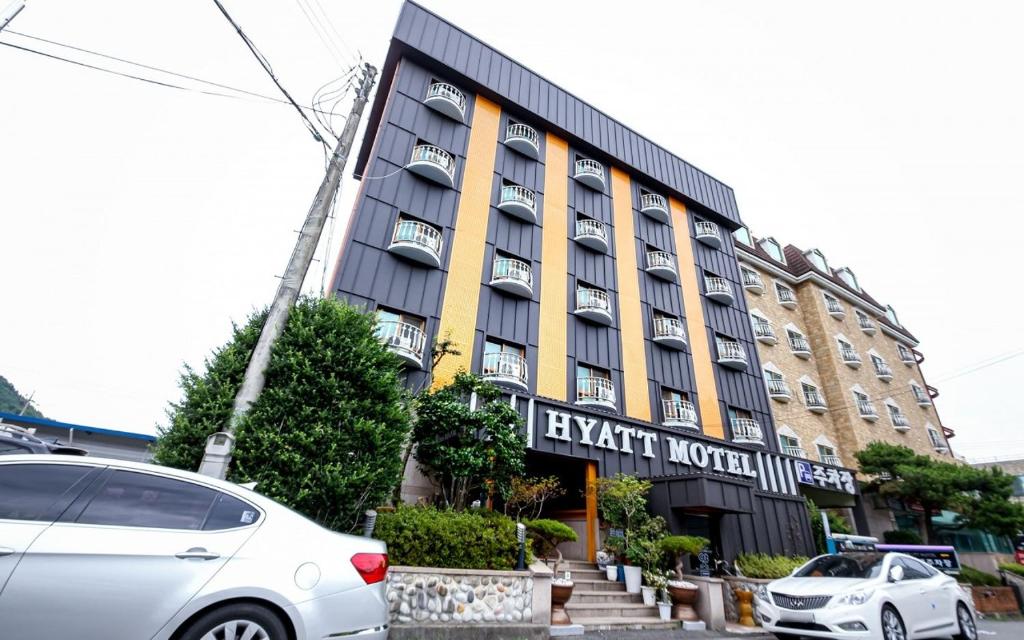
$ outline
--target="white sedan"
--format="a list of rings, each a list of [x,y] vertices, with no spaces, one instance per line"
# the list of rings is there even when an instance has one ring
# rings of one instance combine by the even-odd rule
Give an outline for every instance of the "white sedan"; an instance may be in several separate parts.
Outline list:
[[[314,640],[345,637],[360,640],[385,640],[389,631],[386,597],[387,555],[383,542],[330,532],[276,502],[237,485],[188,472],[151,465],[101,459],[48,455],[0,456],[0,636],[5,640],[74,639],[79,640]]]
[[[756,611],[764,628],[783,640],[805,637],[816,638],[890,640],[912,640],[953,637],[959,640],[977,640],[975,618],[970,599],[953,578],[910,556],[898,553],[854,552],[816,557],[798,569],[790,576],[761,587],[755,596]]]

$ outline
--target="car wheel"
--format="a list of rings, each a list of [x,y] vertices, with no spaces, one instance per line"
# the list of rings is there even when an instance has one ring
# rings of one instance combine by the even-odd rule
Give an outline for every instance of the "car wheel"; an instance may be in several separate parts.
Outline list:
[[[885,640],[906,640],[907,636],[904,624],[899,614],[895,608],[890,605],[885,605],[882,610],[881,619],[883,636]]]
[[[959,631],[954,637],[955,640],[977,640],[978,636],[975,621],[967,606],[962,603],[958,603],[957,608],[957,619]]]
[[[201,616],[190,625],[180,637],[180,640],[252,640],[288,640],[287,630],[278,616],[270,610],[258,605],[246,603],[240,603],[217,608]]]

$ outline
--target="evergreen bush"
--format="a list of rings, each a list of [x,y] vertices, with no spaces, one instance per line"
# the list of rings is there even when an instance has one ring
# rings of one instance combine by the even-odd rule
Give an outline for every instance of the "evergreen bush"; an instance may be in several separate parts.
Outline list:
[[[387,543],[390,563],[396,565],[446,568],[508,570],[513,569],[518,557],[518,545],[515,520],[497,512],[475,511],[459,512],[427,506],[400,505],[393,511],[383,512],[378,515],[374,536]]]
[[[967,565],[962,565],[960,571],[958,582],[967,583],[973,586],[988,586],[993,587],[998,586],[1002,586],[1002,581],[998,576],[979,570]]]
[[[795,569],[808,562],[808,558],[801,556],[787,556],[762,554],[742,554],[736,558],[735,564],[744,577],[759,579],[777,579],[789,576]]]

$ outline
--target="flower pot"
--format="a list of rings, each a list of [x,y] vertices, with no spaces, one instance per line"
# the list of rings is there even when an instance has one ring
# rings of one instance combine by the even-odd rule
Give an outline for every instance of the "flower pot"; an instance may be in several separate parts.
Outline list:
[[[668,590],[674,604],[673,611],[673,619],[677,620],[692,621],[699,621],[700,619],[693,606],[697,600],[699,593],[699,589],[695,586],[690,586],[674,585],[671,581],[668,586]]]
[[[627,593],[634,594],[641,593],[642,577],[642,567],[628,565],[624,567],[626,589]]]
[[[644,606],[654,606],[656,603],[656,591],[654,587],[645,585],[641,587],[642,598]]]
[[[617,565],[617,571],[616,580],[619,582],[624,582],[625,580],[624,565],[619,564],[621,565]]]
[[[610,581],[615,581],[617,578],[617,571],[618,573],[617,565],[613,564],[608,564],[605,568],[606,574],[606,578]]]
[[[670,621],[672,618],[672,602],[658,602],[659,616],[662,621]]]
[[[551,625],[567,625],[571,624],[571,620],[568,614],[565,610],[565,605],[571,597],[574,586],[574,583],[570,581],[553,581],[551,588]]]

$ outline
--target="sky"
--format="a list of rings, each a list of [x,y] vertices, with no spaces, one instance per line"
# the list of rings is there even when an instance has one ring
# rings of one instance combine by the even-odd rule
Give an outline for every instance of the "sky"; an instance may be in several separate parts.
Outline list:
[[[823,251],[833,267],[850,266],[872,296],[895,307],[903,324],[920,339],[926,377],[942,394],[935,403],[945,424],[957,431],[953,450],[970,458],[1024,456],[1024,431],[1015,398],[1024,375],[1024,321],[1018,253],[1024,225],[1024,84],[1019,82],[1024,4],[1009,2],[763,2],[759,1],[573,2],[518,0],[516,4],[425,0],[424,5],[736,189],[741,215],[754,234]],[[323,172],[323,153],[291,107],[249,96],[235,99],[147,84],[0,46],[0,371],[52,419],[152,434],[179,393],[177,383],[184,363],[199,368],[209,351],[229,338],[231,325],[270,301]],[[8,29],[268,95],[277,90],[212,2],[31,0]],[[346,72],[357,54],[380,67],[401,2],[223,0],[296,100],[307,105],[318,87]],[[325,264],[329,274],[358,186],[348,166],[331,235],[324,239],[306,282],[307,292],[319,293]],[[2,32],[1,41],[196,89],[202,85]]]

